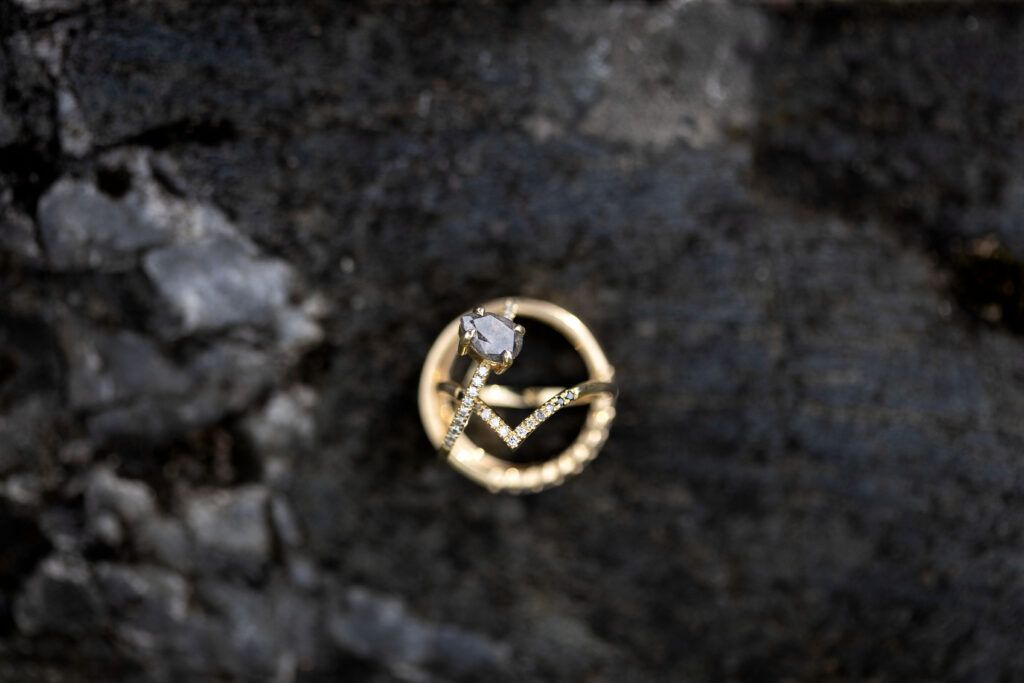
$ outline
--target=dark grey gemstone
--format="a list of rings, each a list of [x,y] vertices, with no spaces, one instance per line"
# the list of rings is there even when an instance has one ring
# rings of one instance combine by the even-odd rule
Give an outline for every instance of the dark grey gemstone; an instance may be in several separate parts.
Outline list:
[[[523,335],[515,331],[515,324],[507,318],[491,313],[487,313],[481,316],[474,313],[469,313],[462,316],[460,323],[460,332],[464,333],[468,330],[475,330],[476,334],[469,344],[475,356],[484,360],[500,363],[506,350],[510,351],[514,359],[518,356],[522,348]]]

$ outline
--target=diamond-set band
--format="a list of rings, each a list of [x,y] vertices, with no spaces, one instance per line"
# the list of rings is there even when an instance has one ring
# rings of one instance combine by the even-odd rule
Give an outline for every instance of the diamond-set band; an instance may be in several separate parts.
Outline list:
[[[460,405],[456,410],[441,448],[443,452],[448,452],[465,429],[472,414],[477,408],[479,403],[479,391],[486,381],[491,371],[486,365],[480,364],[475,372],[469,386],[458,395]]]
[[[574,388],[565,391],[546,402],[513,429],[489,407],[480,400],[476,405],[476,412],[484,421],[506,444],[511,449],[516,450],[524,439],[528,436],[545,420],[577,398],[578,390]]]
[[[461,316],[450,324],[434,344],[425,362],[420,384],[420,411],[427,433],[443,457],[457,470],[493,491],[517,493],[535,492],[562,483],[564,479],[577,473],[598,454],[606,440],[615,411],[616,386],[612,383],[613,371],[590,332],[575,316],[551,303],[530,299],[505,299],[489,302]],[[514,321],[517,315],[542,322],[566,338],[581,356],[590,376],[587,380],[568,387],[533,387],[519,390],[487,382],[508,369],[521,351],[526,328]],[[516,463],[495,456],[476,445],[465,431],[474,415],[490,428],[512,452],[517,450],[534,431],[563,408],[586,404],[589,413],[579,434],[566,450],[542,462]],[[454,381],[449,372],[458,355],[467,355],[475,361],[461,382]],[[501,407],[530,410],[520,424],[512,426],[495,410]]]

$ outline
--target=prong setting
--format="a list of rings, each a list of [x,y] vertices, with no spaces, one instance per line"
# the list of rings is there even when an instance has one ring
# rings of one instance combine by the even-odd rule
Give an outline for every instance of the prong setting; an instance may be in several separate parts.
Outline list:
[[[460,338],[459,355],[464,357],[469,351],[469,347],[470,343],[476,335],[476,329],[468,329],[463,332]]]
[[[468,355],[480,362],[490,364],[496,372],[501,372],[509,367],[522,349],[524,327],[501,315],[487,312],[479,307],[473,311],[466,313],[460,318],[459,331],[459,355]]]

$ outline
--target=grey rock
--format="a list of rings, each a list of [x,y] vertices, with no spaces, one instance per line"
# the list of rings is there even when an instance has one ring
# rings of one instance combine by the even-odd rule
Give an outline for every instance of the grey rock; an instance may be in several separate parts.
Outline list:
[[[66,12],[80,9],[85,3],[81,0],[14,0],[14,4],[29,13],[36,13],[60,11]]]
[[[101,157],[101,169],[109,169],[124,174],[126,186],[105,192],[90,180],[65,177],[53,184],[39,202],[38,215],[41,237],[51,267],[58,270],[87,268],[108,271],[123,271],[135,266],[140,252],[177,241],[217,235],[234,235],[234,230],[220,211],[206,203],[186,200],[176,196],[165,188],[161,179],[166,176],[167,161],[144,150],[127,148],[108,152]],[[80,113],[71,94],[61,90],[59,106],[64,118],[65,143],[75,154],[88,152],[89,139],[78,118]]]
[[[132,528],[132,540],[136,549],[140,556],[160,565],[181,572],[187,572],[193,570],[195,550],[184,523],[176,517],[154,516],[143,520]]]
[[[127,269],[133,265],[135,255],[143,249],[162,244],[170,238],[163,226],[140,221],[130,207],[105,195],[90,182],[65,178],[53,185],[39,203],[38,218],[42,239],[49,262],[55,269],[100,268],[107,270]]]
[[[243,344],[223,343],[195,356],[189,361],[188,372],[193,379],[193,391],[188,398],[175,406],[176,415],[186,424],[195,426],[209,423],[228,413],[237,412],[252,404],[274,384],[289,365],[285,360]]]
[[[48,432],[56,406],[54,402],[44,397],[36,395],[30,397],[14,406],[10,411],[0,414],[0,475],[12,473],[33,463],[38,454],[37,444],[42,435]]]
[[[301,348],[319,340],[322,334],[318,325],[307,316],[291,307],[294,290],[294,271],[281,260],[262,258],[253,246],[244,239],[232,237],[212,237],[185,244],[174,245],[150,252],[145,258],[144,265],[147,273],[161,293],[181,318],[182,331],[187,334],[220,330],[240,325],[269,329],[286,348]]]
[[[36,228],[32,220],[22,212],[10,206],[3,206],[9,203],[11,194],[9,190],[0,194],[0,250],[5,250],[14,254],[27,264],[37,265],[42,262],[42,253],[36,238]]]
[[[297,385],[285,391],[273,395],[259,411],[253,414],[247,425],[248,434],[258,448],[264,453],[282,455],[311,445],[315,442],[316,426],[313,411],[318,399],[316,391],[306,385]]]
[[[446,625],[433,624],[410,614],[400,600],[387,596],[378,595],[362,588],[351,588],[346,593],[342,606],[329,618],[328,627],[331,637],[338,646],[351,653],[380,661],[400,674],[414,675],[417,668],[433,665],[454,673],[461,673],[492,669],[506,662],[511,654],[508,646],[494,641],[484,636]]]
[[[259,259],[253,247],[242,240],[222,237],[215,237],[188,244],[171,246],[148,254],[145,260],[146,272],[181,316],[185,332],[221,329],[240,324],[271,325],[274,313],[287,302],[290,285],[290,271],[282,262]]]
[[[64,152],[75,157],[83,157],[92,150],[92,137],[75,96],[68,88],[61,88],[56,91],[61,147]]]
[[[756,93],[755,63],[745,55],[764,48],[768,39],[768,24],[762,12],[732,3],[692,2],[667,4],[653,11],[644,7],[615,4],[600,8],[590,5],[562,3],[549,8],[544,18],[566,31],[579,49],[573,50],[578,77],[573,85],[587,106],[581,125],[581,131],[605,139],[659,150],[681,141],[698,148],[722,143],[738,131],[751,130],[756,122],[756,109],[752,101]],[[671,54],[687,53],[688,69],[672,69]]]
[[[203,352],[190,359],[186,367],[175,369],[174,382],[167,384],[167,389],[184,379],[187,391],[175,395],[162,392],[160,384],[154,381],[146,394],[138,396],[136,401],[110,406],[90,417],[87,424],[90,433],[98,442],[124,436],[148,435],[159,440],[166,440],[215,422],[227,414],[241,410],[258,399],[287,365],[283,363],[275,363],[273,357],[242,344],[225,343]]]
[[[105,512],[113,513],[121,520],[130,525],[136,525],[156,515],[156,502],[152,492],[144,483],[121,478],[105,467],[100,467],[91,472],[85,493],[86,511],[90,518]]]
[[[195,585],[195,599],[206,608],[205,612],[191,615],[188,626],[177,633],[174,646],[181,660],[208,671],[218,671],[230,676],[251,680],[293,681],[301,668],[308,669],[320,654],[320,639],[317,632],[319,613],[316,602],[309,598],[285,593],[276,583],[258,591],[222,581],[201,581]]]
[[[100,466],[91,473],[85,489],[85,506],[87,518],[87,531],[106,545],[116,547],[128,543],[136,554],[150,562],[179,571],[187,571],[192,568],[193,546],[182,520],[165,515],[159,510],[152,490],[143,482],[119,477],[107,467]]]
[[[149,650],[160,646],[164,640],[163,634],[169,629],[180,628],[187,618],[190,593],[188,584],[181,575],[163,568],[144,565],[127,565],[100,563],[95,567],[96,584],[104,603],[110,610],[118,624],[118,635],[132,647]]]
[[[250,573],[258,571],[269,558],[271,547],[271,537],[269,528],[268,493],[264,487],[257,485],[248,485],[230,490],[199,492],[191,495],[185,502],[184,516],[186,525],[196,542],[199,555],[203,564],[215,571],[222,566],[232,567]]]
[[[317,393],[307,386],[299,385],[273,395],[259,411],[252,414],[243,423],[244,430],[253,447],[259,452],[263,460],[265,480],[276,486],[286,486],[295,460],[315,444],[316,429],[314,411],[318,398]]]
[[[0,108],[0,146],[6,146],[17,140],[18,136],[20,132],[17,120],[12,116]]]
[[[43,633],[71,636],[83,636],[93,632],[103,615],[105,607],[93,581],[91,567],[78,556],[57,554],[46,558],[27,581],[22,592],[15,601],[14,616],[18,629],[28,635]]]
[[[107,333],[70,318],[60,328],[61,341],[71,369],[68,379],[68,394],[73,408],[93,410],[154,396],[171,397],[184,394],[191,385],[191,378],[163,356],[151,340],[136,333],[124,330]]]

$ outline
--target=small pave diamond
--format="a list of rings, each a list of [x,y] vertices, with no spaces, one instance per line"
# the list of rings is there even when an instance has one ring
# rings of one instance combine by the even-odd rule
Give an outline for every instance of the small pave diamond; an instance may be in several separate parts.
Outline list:
[[[481,386],[484,382],[483,376],[479,375],[475,375],[471,381],[472,385],[477,387]]]
[[[475,410],[480,416],[484,423],[490,426],[505,443],[509,447],[515,449],[545,420],[559,410],[580,397],[580,391],[578,387],[562,390],[560,394],[553,396],[527,416],[518,426],[507,425],[496,412],[480,400],[476,398]],[[467,398],[478,396],[475,386],[471,386],[466,390]],[[456,430],[456,435],[450,438],[457,439],[459,432]],[[577,459],[575,455],[572,461],[575,466]],[[472,383],[476,385],[476,375]],[[452,427],[457,430],[457,426]]]
[[[476,374],[482,377],[486,376],[488,373],[488,369],[486,366],[482,365],[477,368]]]

